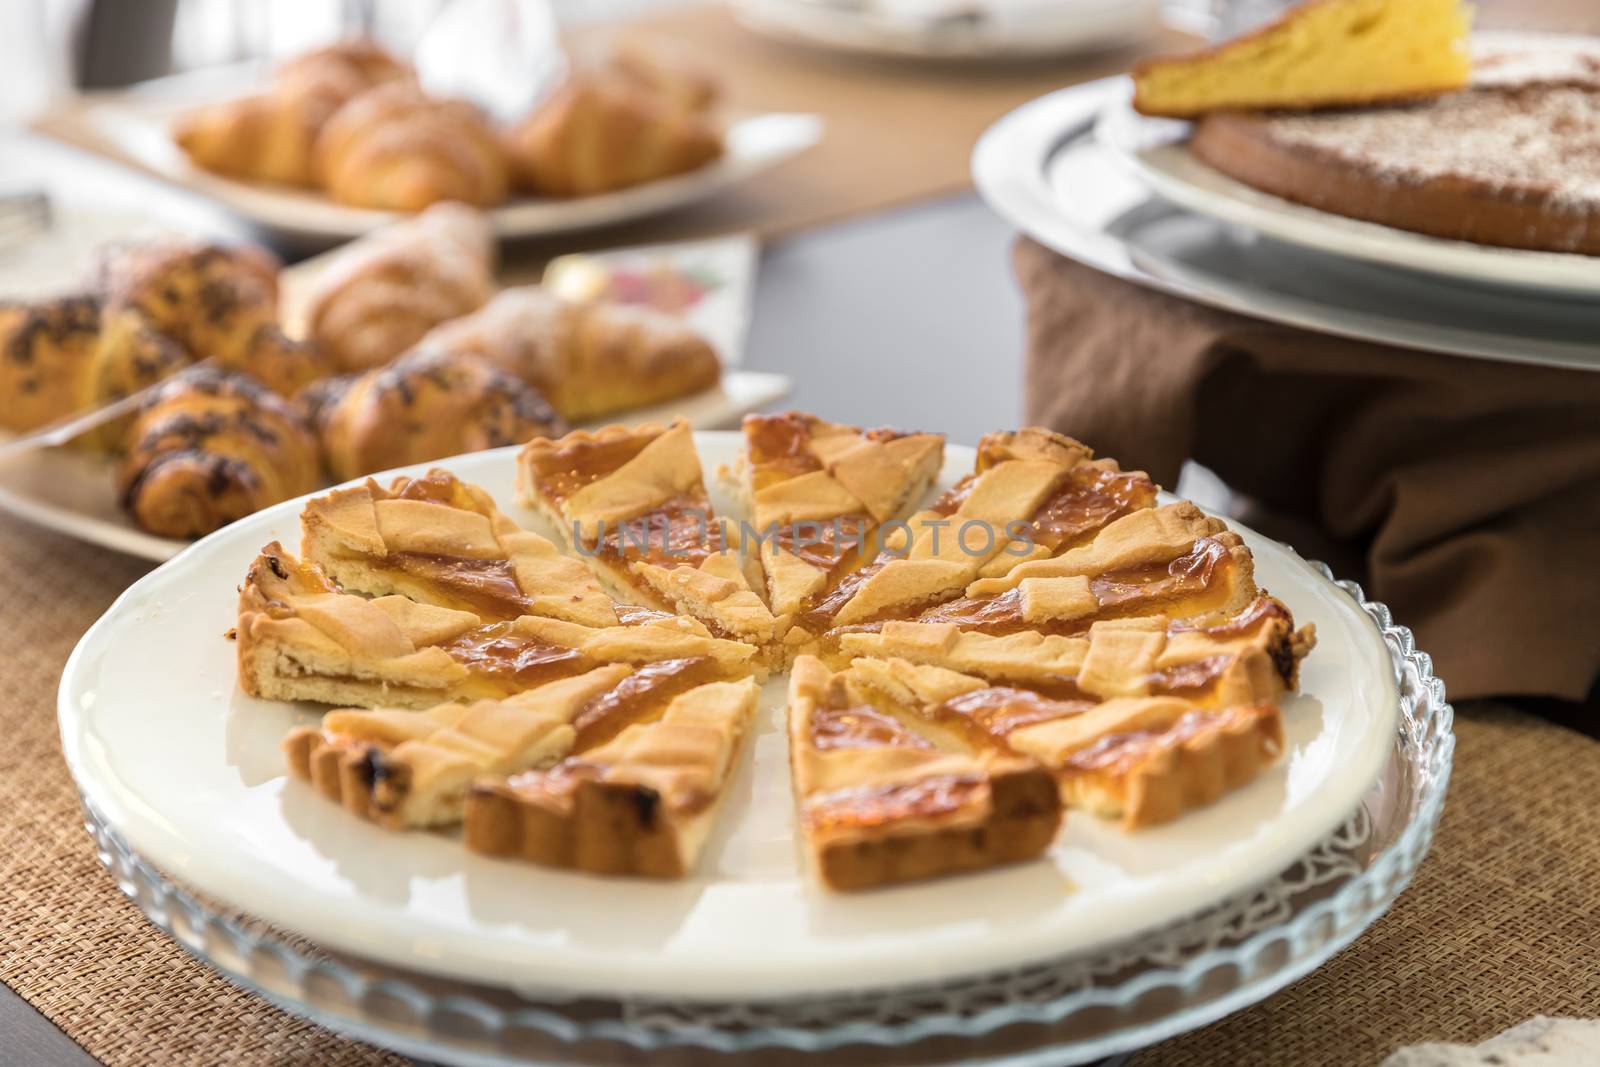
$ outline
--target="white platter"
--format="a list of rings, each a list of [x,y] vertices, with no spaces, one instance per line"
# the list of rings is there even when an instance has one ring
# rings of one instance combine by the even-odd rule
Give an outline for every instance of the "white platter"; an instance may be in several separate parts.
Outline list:
[[[839,3],[828,0],[733,0],[735,17],[755,32],[783,41],[874,56],[914,59],[992,61],[1002,59],[1076,54],[1131,45],[1159,28],[1159,3],[1154,0],[1028,0],[1010,5],[1017,10],[1005,12],[1006,0],[975,4],[882,2]]]
[[[181,114],[203,104],[247,92],[262,77],[258,67],[245,66],[157,80],[114,95],[85,97],[59,118],[39,126],[46,133],[58,133],[57,121],[70,123],[71,138],[215,200],[251,222],[281,233],[323,239],[355,237],[395,220],[395,213],[341,205],[318,192],[238,181],[194,166],[170,139],[170,124]],[[818,115],[770,113],[736,118],[726,129],[726,152],[721,159],[694,172],[615,192],[575,199],[517,198],[487,212],[498,236],[513,238],[550,235],[617,224],[676,209],[714,196],[819,142],[823,127]]]
[[[139,529],[121,506],[115,491],[115,466],[107,458],[61,449],[48,449],[0,459],[0,510],[79,540],[158,562],[170,559],[192,543],[156,536]],[[735,426],[744,415],[775,404],[790,392],[793,383],[787,376],[764,372],[726,371],[716,389],[585,425],[592,428],[621,420],[637,423],[685,418],[698,430]]]
[[[972,173],[983,200],[1020,230],[1066,257],[1141,286],[1257,319],[1339,336],[1439,353],[1588,370],[1600,370],[1600,304],[1519,288],[1480,285],[1303,249],[1182,209],[1157,197],[1093,135],[1102,109],[1127,99],[1131,87],[1121,76],[1073,87],[1033,100],[1003,117],[980,138],[973,155]]]
[[[1600,257],[1503,248],[1435,237],[1329,213],[1262,192],[1232,178],[1200,160],[1187,147],[1190,123],[1139,116],[1125,99],[1108,104],[1097,123],[1096,137],[1159,196],[1188,210],[1309,250],[1439,275],[1477,284],[1585,295],[1600,294]]]
[[[805,876],[795,843],[781,712],[783,680],[769,683],[752,755],[733,781],[731,802],[696,875],[678,884],[609,880],[475,856],[446,834],[388,834],[329,804],[304,783],[286,781],[279,745],[286,730],[313,710],[247,699],[235,689],[233,648],[221,635],[233,624],[235,587],[263,543],[298,543],[298,501],[257,514],[213,535],[134,585],[84,637],[63,674],[59,709],[65,755],[86,798],[139,855],[201,893],[337,950],[415,970],[529,991],[754,999],[921,983],[1012,966],[1107,944],[1183,915],[1276,874],[1345,819],[1377,776],[1394,743],[1399,701],[1389,651],[1374,621],[1337,586],[1283,547],[1241,529],[1256,556],[1258,579],[1318,630],[1319,647],[1303,666],[1303,693],[1285,704],[1289,749],[1281,764],[1248,787],[1169,826],[1131,836],[1089,817],[1074,816],[1045,860],[984,874],[854,895],[827,894]],[[484,487],[516,518],[540,525],[512,502],[513,449],[457,458],[444,465]],[[708,474],[737,457],[738,435],[703,433],[696,439]],[[950,485],[974,461],[971,449],[951,447],[941,485]],[[725,487],[712,481],[714,506],[736,516]]]

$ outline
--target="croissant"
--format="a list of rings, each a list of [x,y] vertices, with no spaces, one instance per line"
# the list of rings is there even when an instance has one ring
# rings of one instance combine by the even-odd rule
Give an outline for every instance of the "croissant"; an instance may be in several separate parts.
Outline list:
[[[152,533],[173,538],[197,537],[277,502],[313,491],[322,483],[317,441],[298,408],[247,376],[207,367],[185,370],[162,385],[143,404],[128,434],[127,453],[117,479],[122,501],[140,527]]]
[[[356,206],[413,213],[441,200],[454,200],[481,207],[498,204],[507,196],[508,174],[503,149],[483,113],[463,100],[429,98],[415,84],[393,82],[368,90],[342,107],[324,126],[314,145],[313,166],[316,175],[332,199]]]
[[[362,374],[319,382],[299,396],[321,439],[330,471],[340,481],[383,470],[506,445],[521,444],[536,436],[560,435],[567,429],[536,391],[519,379],[472,357],[434,350],[416,350],[385,366]]]
[[[583,303],[566,300],[537,285],[505,290],[478,311],[437,328],[424,339],[423,346],[473,355],[515,375],[540,391],[564,419],[575,422],[666,401],[710,388],[720,380],[721,366],[715,352],[702,336],[673,317],[642,307],[596,302]]]
[[[312,152],[317,133],[341,106],[370,87],[412,77],[409,67],[369,41],[351,41],[308,53],[280,67],[271,88],[261,93],[208,106],[181,118],[173,129],[174,140],[198,167],[241,178],[303,186],[313,183]]]
[[[702,68],[676,53],[653,46],[645,46],[635,41],[614,42],[604,61],[607,70],[630,88],[650,95],[658,102],[674,109],[695,112],[706,112],[715,105],[721,93],[719,83]]]
[[[331,370],[325,356],[313,345],[293,341],[284,335],[277,322],[277,264],[267,252],[249,245],[229,246],[185,239],[169,239],[115,246],[101,251],[93,283],[108,315],[130,310],[138,312],[152,327],[170,337],[196,358],[210,357],[225,368],[251,374],[276,391],[288,395]]]
[[[435,204],[416,218],[369,234],[335,252],[312,286],[306,308],[308,335],[342,371],[361,371],[385,364],[411,347],[436,325],[472,311],[484,304],[494,293],[495,244],[487,219],[473,208],[454,203]]]
[[[192,362],[187,351],[154,329],[136,311],[105,315],[93,296],[75,295],[32,304],[0,304],[0,426],[22,433],[88,409],[105,405],[164,378]],[[92,447],[115,448],[127,427],[125,421],[98,429],[83,442]]]
[[[534,194],[557,197],[576,197],[612,191],[695,170],[718,158],[724,150],[719,132],[702,114],[657,99],[630,86],[630,80],[600,73],[575,75],[523,123],[508,133],[507,146],[519,183]]]

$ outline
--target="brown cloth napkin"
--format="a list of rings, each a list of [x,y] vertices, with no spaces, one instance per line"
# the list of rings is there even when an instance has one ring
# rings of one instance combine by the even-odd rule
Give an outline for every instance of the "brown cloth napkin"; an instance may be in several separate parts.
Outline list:
[[[1439,355],[1331,337],[1207,308],[1098,273],[1024,238],[1016,244],[1013,263],[1028,305],[1025,405],[1027,421],[1066,432],[1171,486],[1190,457],[1269,509],[1310,520],[1364,559],[1366,589],[1413,630],[1454,697],[1523,694],[1582,700],[1600,672],[1600,374]]]

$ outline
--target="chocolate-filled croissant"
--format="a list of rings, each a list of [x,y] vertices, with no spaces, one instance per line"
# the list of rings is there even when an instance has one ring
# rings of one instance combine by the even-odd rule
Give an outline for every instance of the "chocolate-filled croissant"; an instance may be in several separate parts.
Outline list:
[[[129,430],[126,455],[119,474],[119,488],[124,504],[140,527],[161,536],[184,538],[200,536],[275,503],[313,491],[322,483],[318,444],[302,413],[293,404],[246,376],[206,366],[183,371],[157,388],[145,402]]]
[[[421,349],[368,373],[319,382],[298,397],[321,438],[330,471],[340,481],[387,469],[523,442],[536,436],[559,435],[567,428],[536,391],[518,378],[473,357],[449,352]]]
[[[253,375],[276,392],[288,395],[332,370],[327,360],[313,344],[290,340],[277,323],[277,262],[258,247],[178,238],[111,246],[99,253],[93,284],[107,314],[135,310],[153,327],[183,346],[196,359],[211,358],[225,368]]]
[[[88,295],[73,295],[34,303],[0,304],[0,426],[21,433],[116,400],[166,377],[193,361],[187,351],[156,330],[137,312],[104,313],[98,300]],[[126,421],[98,430],[84,441],[92,446],[116,448],[126,427]]]

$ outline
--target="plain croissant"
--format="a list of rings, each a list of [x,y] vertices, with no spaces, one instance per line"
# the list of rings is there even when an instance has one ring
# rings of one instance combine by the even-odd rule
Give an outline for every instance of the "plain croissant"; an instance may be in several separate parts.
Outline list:
[[[453,200],[481,207],[496,205],[506,199],[509,181],[504,150],[485,117],[475,106],[464,101],[429,97],[412,83],[392,82],[364,92],[340,109],[324,126],[314,147],[313,170],[330,197],[348,205],[413,213],[441,200]]]
[[[673,317],[646,308],[599,302],[577,302],[563,299],[538,285],[505,290],[474,314],[446,323],[428,335],[422,346],[473,355],[515,375],[539,390],[564,419],[575,422],[665,401],[711,388],[720,380],[721,367],[715,351],[702,336]]]
[[[312,145],[323,126],[345,103],[373,86],[413,77],[410,67],[370,42],[349,41],[301,55],[279,69],[270,88],[262,93],[213,104],[182,117],[173,129],[174,140],[196,165],[208,170],[248,179],[306,186],[313,182]]]
[[[494,295],[495,244],[487,219],[475,209],[456,203],[435,204],[413,220],[393,225],[350,243],[332,255],[311,289],[306,308],[306,333],[342,372],[362,371],[385,364],[416,344],[433,327],[476,310]]]
[[[543,196],[576,197],[607,192],[698,169],[723,154],[720,132],[700,111],[675,105],[639,88],[632,79],[602,72],[575,75],[530,117],[508,134],[507,143],[519,182],[526,190]]]

